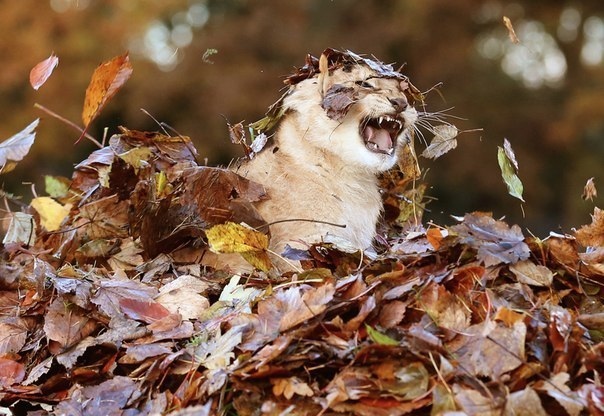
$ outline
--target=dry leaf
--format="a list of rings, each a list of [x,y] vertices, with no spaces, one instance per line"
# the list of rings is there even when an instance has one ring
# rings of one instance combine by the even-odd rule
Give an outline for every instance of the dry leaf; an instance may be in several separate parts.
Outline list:
[[[304,382],[297,377],[291,377],[287,378],[270,379],[270,383],[274,385],[272,390],[275,396],[283,396],[289,401],[295,394],[301,396],[306,396],[310,397],[314,395],[312,389]]]
[[[32,216],[32,215],[20,212],[12,212],[7,214],[10,218],[10,223],[7,231],[2,241],[2,244],[13,243],[23,244],[27,246],[31,246],[35,243],[36,229],[36,224]]]
[[[30,72],[29,77],[30,83],[34,90],[38,90],[48,79],[59,62],[59,58],[52,53],[51,56],[35,65]]]
[[[589,225],[585,225],[575,232],[576,237],[578,242],[585,247],[594,246],[604,246],[604,210],[603,210],[595,206],[594,212],[591,216],[593,222]]]
[[[211,251],[218,253],[239,253],[247,261],[252,265],[260,270],[267,271],[272,267],[267,251],[269,242],[268,236],[265,234],[242,225],[230,222],[216,225],[205,231]]]
[[[509,267],[520,283],[536,286],[550,287],[552,283],[554,274],[551,270],[544,266],[534,264],[532,261],[524,260],[511,265]]]
[[[70,204],[65,205],[65,206],[59,203],[50,197],[38,197],[31,200],[31,205],[38,213],[40,217],[40,224],[48,231],[55,231],[59,229],[63,221],[69,214],[71,206]]]
[[[20,161],[26,156],[34,142],[35,138],[35,130],[39,123],[39,119],[37,119],[20,132],[14,135],[0,144],[0,173],[5,173],[11,171],[16,166],[16,162]]]
[[[511,41],[516,44],[520,43],[520,42],[516,34],[510,19],[506,16],[503,16],[503,22],[505,26],[508,31],[508,35]]]
[[[590,199],[588,200],[593,201],[593,198],[597,197],[597,191],[595,186],[594,177],[590,178],[590,180],[589,178],[584,187],[582,197],[585,200]]]
[[[85,100],[82,114],[82,118],[85,128],[89,125],[92,120],[94,120],[102,109],[131,76],[133,69],[129,61],[128,53],[126,53],[101,64],[95,70],[86,91]]]
[[[435,135],[430,144],[422,153],[421,156],[430,159],[436,159],[457,147],[457,141],[456,136],[458,135],[458,131],[456,127],[452,125],[445,124],[443,125],[435,126],[432,130]]]
[[[504,147],[498,147],[498,161],[502,174],[503,179],[508,189],[508,193],[524,202],[522,195],[523,191],[523,185],[518,176],[517,177],[518,165],[514,153],[508,140],[504,138]]]

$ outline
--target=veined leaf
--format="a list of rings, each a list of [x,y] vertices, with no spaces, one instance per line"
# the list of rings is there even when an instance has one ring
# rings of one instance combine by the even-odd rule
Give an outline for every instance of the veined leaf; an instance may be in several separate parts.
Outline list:
[[[5,173],[11,171],[16,166],[16,162],[21,161],[28,153],[35,139],[35,130],[39,123],[39,119],[37,119],[20,132],[14,135],[0,144],[0,173]]]
[[[129,61],[128,53],[126,53],[101,64],[97,67],[92,76],[90,83],[87,88],[82,116],[83,124],[87,127],[91,121],[95,119],[105,105],[117,92],[131,76],[133,69]]]
[[[268,271],[272,266],[269,258],[267,252],[269,240],[267,235],[245,226],[230,222],[216,225],[205,231],[211,250],[217,253],[237,253],[241,254],[243,258],[255,267],[264,271]]]

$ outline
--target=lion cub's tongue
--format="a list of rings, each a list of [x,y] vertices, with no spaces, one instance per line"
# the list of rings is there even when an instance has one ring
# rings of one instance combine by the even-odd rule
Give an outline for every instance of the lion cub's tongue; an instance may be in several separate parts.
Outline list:
[[[390,134],[387,129],[383,129],[375,128],[371,126],[366,126],[363,131],[363,135],[366,143],[371,150],[388,153],[393,148],[393,143]]]

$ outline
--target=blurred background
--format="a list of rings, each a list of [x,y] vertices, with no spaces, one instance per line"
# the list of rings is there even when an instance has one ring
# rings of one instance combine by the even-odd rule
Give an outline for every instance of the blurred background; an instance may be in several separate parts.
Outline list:
[[[476,210],[489,211],[542,237],[549,231],[564,231],[589,222],[594,205],[602,206],[602,195],[592,201],[581,200],[584,183],[592,176],[604,195],[604,3],[600,0],[563,1],[379,0],[299,0],[20,0],[1,3],[0,10],[0,115],[0,141],[14,135],[37,117],[43,117],[33,149],[12,173],[0,177],[5,190],[30,198],[32,181],[41,195],[44,174],[70,176],[73,166],[96,148],[86,140],[74,146],[78,132],[32,107],[36,102],[79,124],[85,90],[96,65],[129,50],[134,74],[92,125],[90,133],[100,140],[105,126],[112,135],[120,125],[139,130],[158,130],[158,126],[142,109],[193,139],[200,153],[200,163],[224,164],[242,151],[229,141],[226,122],[256,121],[280,95],[283,78],[303,63],[306,52],[318,55],[328,46],[377,56],[381,61],[407,64],[404,71],[422,92],[441,85],[428,94],[427,111],[444,111],[461,130],[482,129],[460,135],[458,148],[435,161],[420,159],[432,199],[425,217],[443,225],[453,222],[448,216]],[[508,195],[497,162],[497,149],[507,137],[516,153],[524,188],[524,204]],[[51,78],[36,92],[27,84],[30,69],[53,52],[61,59]],[[510,17],[521,43],[511,43],[501,17]],[[418,143],[418,153],[426,146]]]

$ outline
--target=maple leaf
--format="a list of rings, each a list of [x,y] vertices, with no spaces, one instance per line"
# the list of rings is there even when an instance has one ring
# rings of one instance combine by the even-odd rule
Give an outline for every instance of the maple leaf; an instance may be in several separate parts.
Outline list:
[[[30,83],[33,89],[37,90],[45,83],[52,73],[54,69],[59,63],[59,58],[52,53],[48,58],[40,62],[33,67],[30,72],[29,77]]]
[[[585,225],[575,232],[576,237],[578,242],[585,247],[594,246],[604,246],[604,210],[603,210],[595,206],[593,215],[591,215],[592,221],[590,225]]]
[[[488,214],[476,212],[477,213],[466,214],[461,224],[451,227],[451,229],[460,236],[462,242],[478,250],[478,259],[484,262],[485,266],[492,266],[501,263],[515,263],[518,261],[527,259],[531,253],[528,246],[524,241],[524,237],[520,229],[516,224],[510,227],[504,222],[495,220]]]
[[[20,132],[12,136],[8,139],[0,143],[0,173],[4,173],[12,171],[17,163],[23,159],[28,153],[35,140],[35,130],[39,123],[39,119],[36,119]]]

